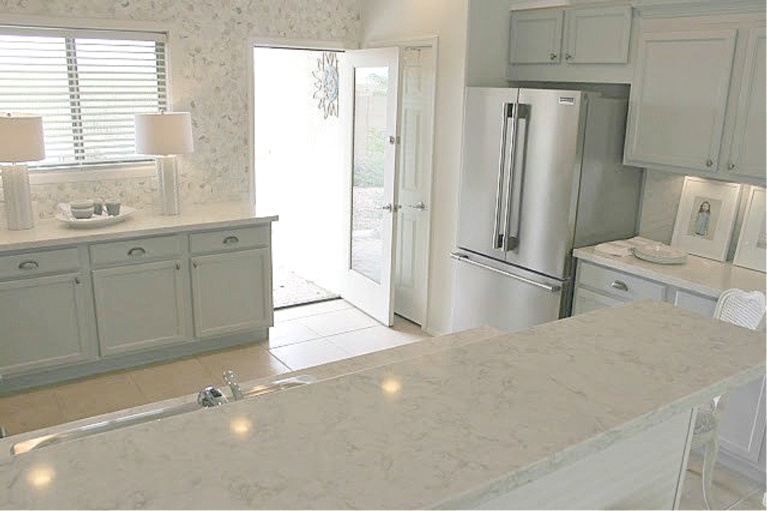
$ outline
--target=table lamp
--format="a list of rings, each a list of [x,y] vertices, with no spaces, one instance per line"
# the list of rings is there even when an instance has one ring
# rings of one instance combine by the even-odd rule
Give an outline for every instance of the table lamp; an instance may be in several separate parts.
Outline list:
[[[161,112],[149,114],[136,114],[135,119],[135,136],[137,153],[156,156],[156,168],[159,184],[160,204],[162,215],[176,215],[180,212],[177,163],[176,155],[194,152],[194,147],[190,114],[183,112]]]
[[[7,226],[9,230],[19,230],[30,229],[34,227],[34,217],[31,200],[28,167],[23,163],[33,161],[45,160],[45,153],[43,123],[42,117],[34,114],[20,113],[1,113],[0,118],[0,162],[9,163],[1,168]]]

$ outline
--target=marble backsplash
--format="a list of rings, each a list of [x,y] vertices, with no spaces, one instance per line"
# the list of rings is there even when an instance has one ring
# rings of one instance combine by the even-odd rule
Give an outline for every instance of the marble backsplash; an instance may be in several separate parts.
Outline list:
[[[249,165],[250,161],[248,79],[249,43],[260,37],[353,43],[359,40],[360,18],[358,0],[125,0],[115,1],[93,0],[0,0],[0,24],[4,15],[24,15],[32,25],[37,15],[47,22],[59,18],[87,29],[89,20],[125,21],[124,30],[131,27],[131,21],[157,23],[169,31],[170,78],[172,102],[176,111],[189,111],[192,117],[196,151],[180,159],[182,204],[245,199],[249,196]],[[157,179],[150,177],[32,185],[32,196],[39,217],[49,217],[55,212],[57,203],[85,197],[120,197],[124,203],[141,208],[153,207],[156,202]]]

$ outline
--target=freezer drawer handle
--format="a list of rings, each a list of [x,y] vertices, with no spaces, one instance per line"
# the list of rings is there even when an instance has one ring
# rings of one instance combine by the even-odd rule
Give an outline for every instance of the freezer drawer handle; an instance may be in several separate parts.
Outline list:
[[[472,260],[466,255],[455,253],[451,253],[450,256],[454,260],[467,263],[499,274],[540,288],[550,292],[557,292],[561,290],[561,286],[557,285],[551,285],[529,279],[510,273],[499,270],[491,266]]]

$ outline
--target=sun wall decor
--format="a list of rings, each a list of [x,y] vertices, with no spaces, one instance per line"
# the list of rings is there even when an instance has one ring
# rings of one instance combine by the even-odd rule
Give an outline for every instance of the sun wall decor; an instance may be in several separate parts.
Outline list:
[[[339,84],[338,65],[338,61],[336,52],[322,52],[322,56],[317,60],[317,69],[312,72],[315,82],[315,91],[313,94],[313,98],[318,100],[318,107],[324,114],[325,120],[330,116],[338,117],[338,90]]]

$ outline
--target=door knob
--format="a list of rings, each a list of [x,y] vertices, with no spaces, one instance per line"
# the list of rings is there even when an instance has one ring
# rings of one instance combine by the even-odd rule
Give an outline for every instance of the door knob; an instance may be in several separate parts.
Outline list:
[[[381,207],[382,210],[387,210],[385,211],[391,212],[394,210],[394,206],[390,203]]]
[[[417,203],[409,205],[408,207],[419,210],[425,210],[426,208],[425,204],[421,201],[417,202]]]

